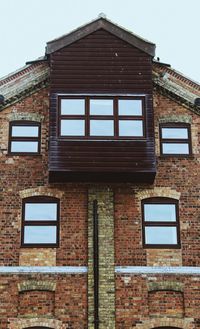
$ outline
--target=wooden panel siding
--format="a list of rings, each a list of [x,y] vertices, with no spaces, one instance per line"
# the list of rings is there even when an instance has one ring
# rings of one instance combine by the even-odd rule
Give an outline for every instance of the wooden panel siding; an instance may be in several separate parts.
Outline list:
[[[147,54],[118,38],[104,30],[100,30],[52,54],[51,55],[51,92],[62,93],[78,92],[83,93],[118,92],[123,93],[132,92],[136,93],[138,92],[147,93],[152,91],[151,69],[151,57]]]
[[[49,174],[49,182],[83,180],[102,180],[119,181],[126,180],[152,182],[155,176],[155,165],[154,142],[152,98],[152,59],[149,55],[136,48],[106,31],[99,30],[70,45],[55,52],[50,55],[51,79],[50,131]],[[123,95],[130,94],[135,95],[140,94],[145,95],[146,109],[146,138],[142,140],[132,140],[102,141],[83,140],[76,138],[69,140],[58,137],[58,94],[76,94],[97,95],[102,94]]]

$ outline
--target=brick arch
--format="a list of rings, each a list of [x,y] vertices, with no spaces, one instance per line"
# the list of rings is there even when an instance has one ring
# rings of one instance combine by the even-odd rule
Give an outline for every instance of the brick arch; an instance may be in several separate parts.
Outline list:
[[[55,291],[56,287],[56,282],[52,281],[46,281],[36,280],[38,281],[32,280],[27,280],[29,281],[24,281],[18,284],[18,291],[21,292],[28,291],[32,291],[36,290],[36,291],[40,290],[45,291]]]
[[[53,188],[51,188],[40,186],[41,187],[27,189],[23,190],[20,191],[19,194],[22,199],[24,198],[38,196],[46,196],[55,197],[60,199],[63,195],[65,193],[57,189]]]
[[[171,187],[156,187],[152,189],[148,189],[141,191],[140,190],[137,194],[138,201],[139,199],[140,201],[147,198],[158,197],[163,197],[170,198],[178,200],[180,199],[181,193],[175,190],[170,188]]]
[[[41,327],[34,327],[24,328],[27,329],[54,329],[52,328],[47,327],[43,327],[39,326]]]
[[[9,121],[27,120],[28,121],[42,122],[44,118],[44,116],[39,114],[40,113],[26,113],[12,112],[8,117]]]
[[[138,324],[134,327],[137,329],[163,329],[169,328],[176,329],[193,329],[194,327],[194,319],[192,318],[187,319],[185,318],[181,319],[177,318],[169,318],[163,317],[165,318],[156,318],[144,321],[142,324]]]
[[[66,326],[60,320],[43,318],[34,318],[24,319],[20,318],[22,319],[9,319],[9,321],[10,323],[8,328],[11,329],[30,329],[37,328],[56,329],[66,329]]]
[[[183,283],[182,282],[170,281],[166,280],[164,281],[148,282],[147,284],[148,290],[149,292],[156,291],[169,290],[173,291],[182,292],[184,291]]]
[[[191,123],[192,121],[192,117],[189,115],[167,115],[159,118],[159,123],[167,123],[171,122],[180,123]]]

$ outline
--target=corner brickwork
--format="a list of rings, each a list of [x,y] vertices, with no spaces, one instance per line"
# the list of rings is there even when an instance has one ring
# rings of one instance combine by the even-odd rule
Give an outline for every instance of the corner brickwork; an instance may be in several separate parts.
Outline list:
[[[98,205],[99,240],[99,321],[99,329],[115,329],[115,285],[114,262],[114,221],[113,198],[113,192],[108,188],[93,188],[89,190],[89,200],[88,209],[89,213],[88,218],[88,329],[94,329],[94,308],[93,289],[94,285],[93,276],[93,200],[97,199]]]

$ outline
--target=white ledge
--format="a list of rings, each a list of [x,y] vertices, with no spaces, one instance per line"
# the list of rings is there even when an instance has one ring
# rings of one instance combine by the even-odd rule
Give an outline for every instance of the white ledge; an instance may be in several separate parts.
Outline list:
[[[164,267],[160,267],[154,266],[156,267],[144,266],[116,266],[115,269],[115,273],[126,274],[165,274],[192,275],[200,275],[200,267],[189,267],[185,266],[175,267],[168,267],[162,266]]]
[[[24,274],[35,273],[54,274],[78,274],[87,273],[87,267],[85,266],[54,266],[50,267],[46,266],[0,266],[0,275],[3,274]]]

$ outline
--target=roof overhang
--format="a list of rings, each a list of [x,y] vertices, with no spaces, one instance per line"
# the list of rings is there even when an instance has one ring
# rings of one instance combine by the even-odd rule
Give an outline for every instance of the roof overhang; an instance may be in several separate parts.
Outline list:
[[[70,33],[59,38],[48,42],[46,49],[46,54],[48,55],[75,42],[79,40],[100,29],[103,29],[128,43],[144,52],[153,57],[155,56],[155,44],[148,41],[113,23],[105,18],[100,18],[79,28],[75,30]]]

